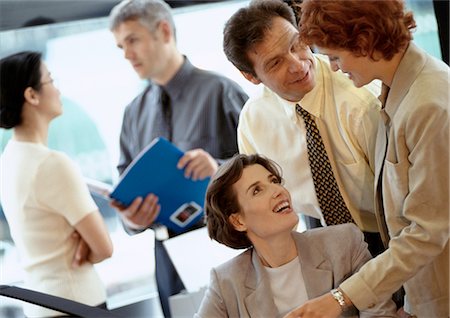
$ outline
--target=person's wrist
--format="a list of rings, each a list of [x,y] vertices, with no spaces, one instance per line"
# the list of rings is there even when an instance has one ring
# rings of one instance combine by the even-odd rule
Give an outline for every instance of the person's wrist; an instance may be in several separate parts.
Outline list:
[[[136,224],[125,217],[126,216],[121,215],[121,219],[124,226],[125,231],[129,234],[137,234],[142,232],[149,228],[151,226],[143,226]]]
[[[330,292],[332,296],[336,301],[339,305],[342,311],[343,312],[347,311],[351,306],[347,300],[343,292],[338,288],[336,289],[332,289]]]

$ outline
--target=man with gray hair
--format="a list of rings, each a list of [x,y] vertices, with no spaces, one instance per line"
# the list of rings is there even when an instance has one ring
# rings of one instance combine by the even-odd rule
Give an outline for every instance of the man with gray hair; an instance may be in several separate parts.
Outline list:
[[[148,80],[148,87],[128,105],[125,111],[120,139],[120,160],[118,166],[119,173],[123,172],[135,157],[156,137],[165,137],[185,153],[178,163],[178,169],[184,169],[186,176],[196,180],[205,178],[214,174],[221,161],[229,158],[238,151],[236,132],[240,110],[248,97],[236,83],[223,76],[195,68],[185,56],[181,54],[176,45],[175,26],[170,7],[162,0],[126,0],[113,7],[110,16],[110,29],[114,35],[117,44],[140,78]],[[175,235],[170,230],[162,231],[165,235],[161,236],[161,231],[153,224],[160,210],[157,197],[153,194],[149,194],[145,198],[137,197],[130,206],[123,206],[116,202],[112,203],[118,210],[128,233],[137,233],[151,227],[155,229],[155,250],[156,278],[161,304],[165,317],[171,317],[167,298],[182,291],[184,287],[161,241]],[[195,228],[204,225],[199,223]]]

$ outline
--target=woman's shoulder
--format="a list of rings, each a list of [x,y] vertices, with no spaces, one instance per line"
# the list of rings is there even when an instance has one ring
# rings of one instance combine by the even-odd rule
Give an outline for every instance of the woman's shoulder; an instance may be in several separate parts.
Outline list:
[[[311,229],[300,233],[302,235],[314,237],[315,236],[333,236],[337,235],[352,236],[356,235],[360,232],[361,232],[357,226],[353,223],[344,223],[346,224],[341,224]]]
[[[72,161],[69,156],[65,153],[61,151],[50,149],[48,149],[45,160],[50,163],[53,164],[68,165],[66,164],[73,165]]]
[[[252,253],[253,249],[249,248],[240,254],[221,264],[214,268],[215,272],[221,275],[236,275],[236,271],[241,269],[247,266],[252,262]]]
[[[49,171],[49,170],[53,173],[63,173],[63,172],[71,174],[78,169],[76,165],[68,155],[63,152],[55,150],[49,149],[48,150],[45,156],[42,160],[40,166],[40,171]]]
[[[300,233],[297,232],[294,236],[298,240],[302,241],[302,240],[315,245],[318,248],[322,250],[329,250],[342,249],[346,246],[351,246],[364,240],[363,233],[355,224],[351,223],[342,224],[313,229]]]

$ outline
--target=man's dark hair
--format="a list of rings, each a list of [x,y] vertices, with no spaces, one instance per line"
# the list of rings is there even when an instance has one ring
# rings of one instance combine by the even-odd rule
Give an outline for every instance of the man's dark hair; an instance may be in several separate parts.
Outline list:
[[[253,64],[248,56],[248,52],[256,45],[262,42],[267,31],[271,28],[274,17],[280,17],[287,20],[297,28],[295,15],[291,7],[281,0],[253,0],[248,6],[240,9],[227,21],[223,33],[223,49],[225,54],[229,61],[235,65],[240,71],[248,73],[256,77]]]

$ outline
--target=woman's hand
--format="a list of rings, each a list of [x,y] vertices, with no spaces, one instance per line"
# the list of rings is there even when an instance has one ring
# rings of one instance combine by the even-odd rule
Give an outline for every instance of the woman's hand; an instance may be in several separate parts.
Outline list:
[[[80,234],[76,231],[74,231],[72,235],[72,240],[73,238],[76,242],[76,247],[72,263],[72,268],[77,268],[83,265],[88,259],[88,258],[90,251],[88,244],[83,240]]]
[[[299,317],[306,318],[335,318],[339,317],[342,312],[342,310],[339,304],[333,297],[330,293],[324,295],[308,301],[298,308],[294,310],[287,314],[284,318],[295,318]]]
[[[75,252],[75,263],[80,265],[87,261],[94,264],[112,256],[113,251],[113,247],[109,233],[103,218],[98,210],[96,210],[87,215],[74,226],[80,237]]]

